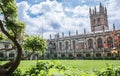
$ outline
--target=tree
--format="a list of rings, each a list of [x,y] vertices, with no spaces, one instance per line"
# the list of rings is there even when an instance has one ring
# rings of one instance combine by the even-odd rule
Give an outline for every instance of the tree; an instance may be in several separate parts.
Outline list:
[[[47,47],[46,42],[47,41],[39,36],[29,36],[25,38],[23,44],[25,50],[28,50],[32,53],[28,54],[27,58],[28,57],[29,57],[36,52],[43,53],[44,53],[44,52]]]
[[[17,9],[16,2],[15,0],[0,0],[0,15],[3,16],[3,19],[0,19],[0,28],[3,34],[5,34],[8,38],[9,39],[13,42],[14,46],[16,47],[17,55],[15,59],[16,60],[13,60],[1,66],[0,67],[0,75],[3,76],[1,75],[6,76],[11,76],[12,74],[16,69],[20,63],[21,59],[22,52],[22,48],[19,41],[19,38],[21,38],[23,32],[25,27],[25,24],[18,19]]]
[[[3,40],[4,38],[4,34],[0,32],[0,40]]]

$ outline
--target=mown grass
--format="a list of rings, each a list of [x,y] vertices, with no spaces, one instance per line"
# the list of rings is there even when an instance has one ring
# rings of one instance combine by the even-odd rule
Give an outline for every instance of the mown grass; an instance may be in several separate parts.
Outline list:
[[[80,68],[78,69],[86,71],[93,69],[103,69],[108,66],[106,65],[108,64],[114,66],[120,66],[120,60],[70,60],[66,61],[62,60],[62,64],[63,63],[67,66],[71,66],[76,68]]]
[[[59,61],[64,65],[77,68],[84,71],[87,71],[95,69],[100,69],[98,70],[103,69],[108,66],[105,65],[108,64],[114,66],[120,66],[120,60],[52,60],[55,61]],[[18,68],[22,70],[22,72],[24,72],[30,68],[36,65],[37,61],[35,60],[25,60],[21,61],[21,62]],[[41,61],[51,61],[49,60],[38,60]],[[5,63],[5,61],[1,62],[4,63]]]

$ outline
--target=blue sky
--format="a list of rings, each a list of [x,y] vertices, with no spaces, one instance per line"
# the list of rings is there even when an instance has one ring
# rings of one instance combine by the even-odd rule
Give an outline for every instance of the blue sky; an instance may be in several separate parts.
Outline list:
[[[79,34],[82,34],[85,27],[88,33],[91,31],[90,28],[89,10],[89,8],[94,8],[96,5],[97,9],[101,1],[102,5],[107,7],[108,17],[108,22],[110,30],[112,29],[113,22],[115,24],[117,29],[119,29],[120,27],[120,7],[119,2],[120,4],[120,0],[17,0],[18,11],[19,19],[24,22],[25,22],[27,26],[26,27],[25,31],[27,34],[34,35],[43,35],[44,38],[49,38],[50,33],[51,34],[53,38],[54,34],[55,34],[59,32],[61,36],[63,31],[67,37],[68,36],[68,32],[71,31],[71,34],[74,35],[75,35],[75,31],[78,30]]]

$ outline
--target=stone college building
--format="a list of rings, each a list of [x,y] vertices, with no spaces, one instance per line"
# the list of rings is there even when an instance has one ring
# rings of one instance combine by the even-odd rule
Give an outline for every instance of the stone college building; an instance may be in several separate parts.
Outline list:
[[[102,6],[100,2],[99,9],[99,13],[97,10],[96,12],[96,7],[93,9],[90,8],[89,10],[90,18],[91,33],[86,33],[86,29],[84,29],[84,34],[78,34],[78,31],[76,31],[76,35],[72,36],[71,36],[69,31],[69,36],[64,37],[64,33],[62,33],[62,37],[59,36],[59,34],[56,34],[55,38],[51,38],[51,36],[50,35],[50,39],[47,40],[48,46],[48,48],[44,56],[48,58],[51,57],[49,58],[70,59],[120,59],[120,30],[116,30],[115,27],[114,23],[113,26],[113,30],[109,30],[108,19],[107,15],[107,11],[106,7]]]

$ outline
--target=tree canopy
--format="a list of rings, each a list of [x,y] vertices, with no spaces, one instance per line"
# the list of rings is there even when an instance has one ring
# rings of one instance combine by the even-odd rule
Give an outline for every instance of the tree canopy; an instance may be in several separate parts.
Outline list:
[[[4,16],[3,20],[1,20],[4,25],[4,26],[10,34],[12,36],[15,38],[20,38],[17,36],[21,36],[19,35],[24,31],[25,25],[25,24],[18,19],[18,14],[17,10],[16,1],[14,0],[0,0],[0,9],[1,7],[0,11],[2,16]]]
[[[25,50],[29,50],[29,51],[34,53],[36,51],[40,53],[44,53],[45,49],[47,48],[46,41],[46,40],[39,36],[29,36],[25,38],[23,44]]]

